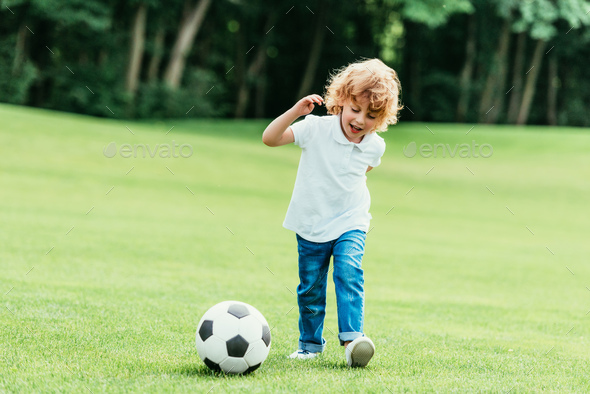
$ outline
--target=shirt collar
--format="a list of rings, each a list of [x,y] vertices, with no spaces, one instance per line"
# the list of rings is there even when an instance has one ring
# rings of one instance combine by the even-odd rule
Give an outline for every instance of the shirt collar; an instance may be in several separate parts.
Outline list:
[[[344,134],[341,128],[340,121],[342,115],[333,115],[332,131],[332,135],[335,141],[341,144],[346,145],[353,145],[357,148],[363,153],[369,146],[371,140],[375,137],[375,132],[370,133],[366,134],[360,143],[354,143],[349,141]]]

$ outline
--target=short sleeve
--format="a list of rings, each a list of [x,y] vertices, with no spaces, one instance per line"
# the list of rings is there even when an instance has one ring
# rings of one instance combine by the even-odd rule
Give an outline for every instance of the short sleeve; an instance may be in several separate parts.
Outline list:
[[[304,119],[290,126],[293,132],[294,138],[294,144],[304,149],[314,134],[314,129],[318,121],[319,117],[312,115],[307,115]]]
[[[372,167],[376,167],[380,165],[381,163],[381,158],[384,154],[386,145],[384,140],[381,138],[378,139],[379,142],[378,146],[377,153],[374,157],[374,158],[370,165]]]

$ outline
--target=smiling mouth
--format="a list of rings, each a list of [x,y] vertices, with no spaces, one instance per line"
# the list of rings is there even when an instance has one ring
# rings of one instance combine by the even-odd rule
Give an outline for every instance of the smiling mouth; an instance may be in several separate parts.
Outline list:
[[[361,132],[363,129],[358,127],[351,124],[350,125],[349,123],[351,132],[356,134],[357,133]]]

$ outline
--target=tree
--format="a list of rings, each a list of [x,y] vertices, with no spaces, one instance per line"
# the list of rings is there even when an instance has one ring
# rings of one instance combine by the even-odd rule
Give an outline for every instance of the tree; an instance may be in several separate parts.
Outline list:
[[[480,122],[494,123],[498,113],[501,111],[501,105],[503,101],[504,93],[503,91],[505,84],[507,64],[507,57],[510,40],[511,24],[512,22],[510,16],[504,20],[498,40],[497,48],[494,56],[491,69],[488,73],[484,90],[481,97],[479,112],[479,116]]]
[[[558,77],[558,66],[557,57],[554,52],[553,54],[549,55],[548,69],[547,88],[547,123],[552,126],[557,125],[557,94],[559,82]]]
[[[528,2],[519,2],[520,18],[516,23],[515,28],[519,31],[529,30],[531,38],[536,39],[534,52],[527,75],[523,95],[516,122],[518,124],[524,124],[527,122],[532,102],[534,96],[538,77],[544,52],[547,42],[557,34],[556,22],[560,19],[565,20],[571,29],[577,28],[583,25],[590,25],[590,14],[585,10],[586,4],[584,0],[576,0],[562,1],[554,3],[549,0],[536,0]]]
[[[192,47],[195,38],[201,26],[203,20],[212,0],[200,0],[195,4],[191,5],[189,0],[185,4],[185,11],[179,27],[177,37],[173,47],[170,59],[164,75],[164,79],[168,86],[174,89],[179,87],[184,70],[186,58]]]
[[[259,96],[261,94],[260,85],[264,83],[264,76],[260,75],[264,69],[266,64],[269,38],[268,34],[265,34],[259,43],[252,61],[246,69],[241,71],[245,72],[240,80],[241,82],[238,91],[237,100],[234,117],[239,118],[245,117],[246,107],[249,101],[251,89],[251,81],[256,81],[256,85],[259,87],[258,92]],[[267,33],[274,25],[278,17],[278,13],[275,7],[267,16],[263,29]],[[258,103],[258,107],[263,106],[259,98]]]
[[[468,111],[471,91],[473,73],[476,59],[476,14],[470,14],[467,18],[467,38],[465,44],[465,60],[460,74],[459,83],[460,94],[457,106],[456,121],[460,122],[464,122]]]
[[[512,70],[512,87],[508,89],[511,94],[508,107],[507,122],[512,124],[516,122],[522,98],[523,85],[524,65],[526,53],[526,48],[527,36],[526,32],[521,32],[517,34],[516,42],[516,47],[514,53],[514,60]]]
[[[417,121],[422,119],[423,108],[421,95],[423,75],[423,57],[420,41],[426,37],[426,32],[423,32],[423,25],[433,30],[446,24],[453,15],[464,13],[470,14],[475,10],[470,0],[461,0],[450,2],[439,0],[414,1],[410,0],[387,0],[386,4],[394,8],[400,9],[400,14],[404,20],[406,48],[404,55],[404,68],[408,69],[406,82],[409,92],[410,105],[414,110],[407,106],[408,110],[412,112],[412,118]],[[467,72],[463,83],[467,84],[469,80]],[[470,90],[469,86],[463,86],[463,90]],[[464,95],[463,100],[469,97]],[[468,105],[463,102],[463,106]]]
[[[154,83],[157,81],[161,62],[163,57],[164,51],[164,43],[166,31],[165,32],[164,24],[159,20],[156,30],[153,41],[151,58],[149,64],[147,74],[147,79],[149,83]]]
[[[590,0],[455,0],[355,0],[337,3],[333,0],[307,5],[278,0],[270,4],[262,0],[168,0],[5,0],[0,11],[0,101],[109,117],[176,117],[221,116],[260,117],[282,113],[298,97],[310,92],[322,93],[329,72],[365,57],[379,57],[399,72],[403,88],[404,120],[508,122],[589,125],[590,76],[585,59],[589,58],[590,29],[579,29],[590,24]]]
[[[145,36],[147,12],[147,5],[144,1],[138,4],[133,21],[131,31],[131,38],[129,56],[129,61],[126,79],[126,91],[133,96],[137,89],[139,82],[139,77],[143,56],[145,41]]]
[[[316,73],[327,29],[326,22],[326,13],[327,3],[323,2],[319,4],[315,18],[314,34],[313,34],[310,46],[309,54],[307,57],[307,63],[297,95],[295,97],[296,100],[310,93],[311,89]]]
[[[470,0],[465,0],[448,1],[440,0],[424,0],[420,1],[404,0],[391,0],[390,4],[395,5],[402,4],[402,17],[413,22],[423,24],[432,29],[445,25],[451,16],[458,13],[470,13],[474,12],[474,7]]]
[[[519,111],[516,121],[516,124],[522,125],[527,123],[531,104],[535,93],[537,80],[540,71],[543,52],[547,42],[543,39],[538,39],[537,38],[533,56],[531,60],[531,66],[526,74],[526,80]]]

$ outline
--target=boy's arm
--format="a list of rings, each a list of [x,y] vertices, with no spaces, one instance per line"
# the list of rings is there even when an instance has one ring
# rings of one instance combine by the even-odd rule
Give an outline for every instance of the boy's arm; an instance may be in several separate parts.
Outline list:
[[[369,166],[368,167],[366,171],[366,173],[367,173],[373,169],[375,167]]]
[[[285,145],[294,142],[294,137],[292,129],[289,127],[295,120],[301,116],[309,114],[313,109],[315,104],[321,105],[323,101],[322,97],[316,94],[315,94],[304,97],[300,100],[290,109],[278,117],[269,124],[262,135],[262,141],[267,145],[273,147]]]
[[[270,123],[265,130],[262,136],[262,142],[268,146],[275,147],[285,145],[294,142],[294,135],[292,129],[289,127],[299,116],[294,113],[294,109],[292,107],[291,109],[282,114]]]

